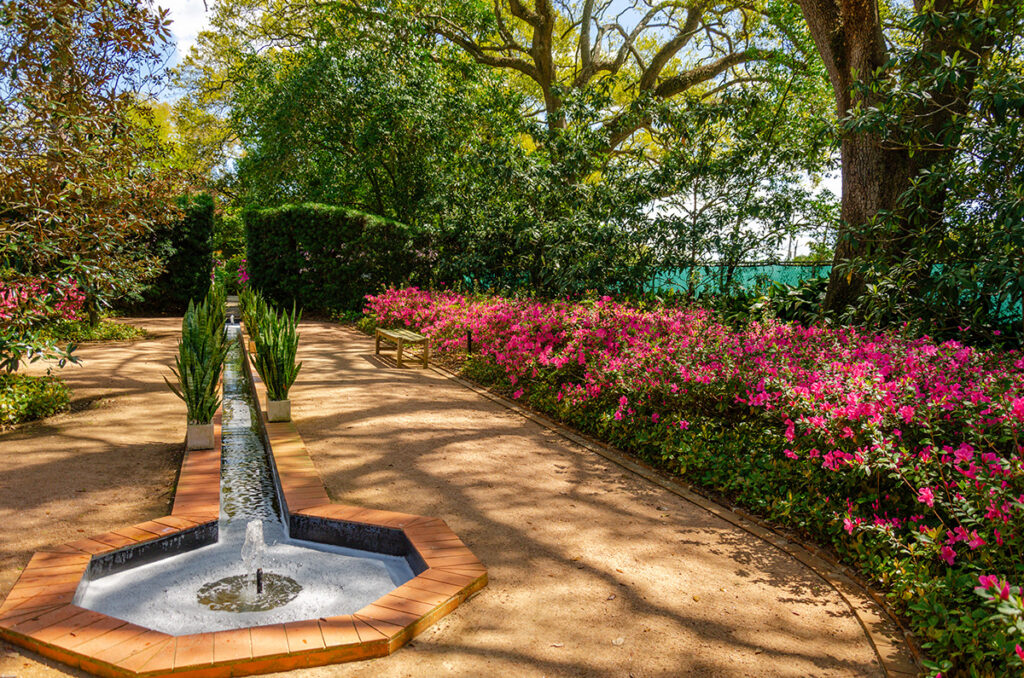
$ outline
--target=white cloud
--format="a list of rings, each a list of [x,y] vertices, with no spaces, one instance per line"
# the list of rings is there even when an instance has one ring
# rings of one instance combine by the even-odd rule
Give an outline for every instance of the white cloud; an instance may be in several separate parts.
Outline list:
[[[176,52],[171,60],[171,64],[178,64],[193,45],[199,33],[208,27],[208,12],[203,0],[157,0],[156,5],[169,10],[169,16],[172,21],[170,28],[173,34],[176,45]]]

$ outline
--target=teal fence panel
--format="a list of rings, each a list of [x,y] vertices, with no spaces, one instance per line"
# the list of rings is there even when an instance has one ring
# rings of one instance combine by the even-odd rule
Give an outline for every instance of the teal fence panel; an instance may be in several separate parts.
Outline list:
[[[765,290],[772,282],[795,285],[807,280],[828,277],[832,266],[828,264],[756,264],[736,266],[729,281],[727,267],[717,266],[700,266],[661,272],[652,279],[651,290],[658,291],[692,292],[697,295],[716,294],[732,290],[755,291]]]

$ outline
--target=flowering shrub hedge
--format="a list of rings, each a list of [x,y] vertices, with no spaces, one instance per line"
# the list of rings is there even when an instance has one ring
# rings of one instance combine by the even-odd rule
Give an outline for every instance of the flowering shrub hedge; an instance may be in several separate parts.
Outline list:
[[[47,280],[43,278],[17,275],[9,271],[0,271],[0,372],[14,372],[23,361],[33,361],[43,358],[53,358],[62,362],[72,359],[71,354],[72,348],[59,349],[51,339],[41,336],[39,332],[41,326],[52,320],[79,320],[85,301],[85,295],[75,283]]]
[[[464,353],[468,330],[479,353],[463,367],[471,377],[507,388],[511,395],[693,481],[722,492],[765,515],[829,543],[888,592],[891,602],[908,618],[932,659],[927,666],[933,673],[966,671],[988,676],[1020,671],[1024,664],[1019,627],[1007,608],[993,611],[981,591],[997,580],[1012,590],[1024,580],[1024,473],[1020,432],[1024,417],[1024,358],[1020,353],[980,351],[954,341],[909,340],[894,333],[870,333],[851,328],[807,327],[766,320],[735,331],[703,308],[632,307],[605,298],[590,302],[540,302],[433,292],[410,288],[368,297],[367,314],[379,324],[411,326],[432,337],[436,352]]]

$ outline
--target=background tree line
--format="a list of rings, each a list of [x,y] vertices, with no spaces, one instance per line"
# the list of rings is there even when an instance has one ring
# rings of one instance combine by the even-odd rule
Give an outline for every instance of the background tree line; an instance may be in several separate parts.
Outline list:
[[[587,291],[648,293],[654,272],[720,264],[726,288],[741,261],[777,259],[795,237],[815,234],[814,252],[835,257],[827,292],[817,305],[838,320],[880,323],[920,321],[934,331],[1019,332],[1024,281],[1021,9],[1009,0],[918,0],[911,3],[826,0],[732,2],[631,0],[497,0],[342,0],[338,2],[223,0],[211,4],[212,26],[171,76],[181,96],[173,106],[153,103],[166,53],[167,16],[153,6],[120,0],[50,0],[32,5],[6,0],[2,6],[2,262],[5,279],[47,271],[85,286],[92,304],[138,292],[169,260],[154,251],[152,230],[179,218],[176,195],[209,188],[218,200],[218,241],[236,246],[242,209],[315,201],[380,214],[426,234],[418,250],[432,281],[553,295]],[[823,175],[841,170],[839,199],[820,188]]]
[[[219,125],[223,165],[234,169],[222,182],[237,203],[256,207],[310,201],[354,207],[428,230],[435,279],[508,289],[526,287],[547,295],[588,290],[642,292],[655,272],[713,262],[729,269],[742,261],[775,259],[796,234],[821,233],[835,264],[822,308],[847,320],[893,322],[924,318],[943,331],[970,325],[984,332],[1019,325],[1021,290],[1021,16],[1016,2],[971,0],[865,3],[845,0],[732,2],[631,0],[456,2],[347,0],[327,6],[295,0],[266,3],[232,0],[214,4],[212,27],[175,75],[187,94],[177,109],[180,120],[203,119],[202,137]],[[832,169],[842,172],[842,195],[837,198],[815,186]]]

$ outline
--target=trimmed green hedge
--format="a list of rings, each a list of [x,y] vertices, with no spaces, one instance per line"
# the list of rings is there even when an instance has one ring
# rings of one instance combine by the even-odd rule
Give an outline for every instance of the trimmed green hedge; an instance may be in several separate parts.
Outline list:
[[[153,281],[150,289],[144,296],[144,305],[157,305],[165,311],[183,311],[191,300],[202,301],[210,286],[213,262],[214,203],[212,197],[206,194],[178,198],[178,205],[183,212],[183,217],[175,223],[157,230],[154,234],[154,250],[166,260],[163,273]]]
[[[307,309],[322,310],[361,309],[365,294],[376,292],[385,286],[402,284],[414,278],[421,262],[418,252],[419,232],[401,223],[346,208],[309,203],[264,209],[250,209],[243,214],[247,246],[247,268],[251,283],[277,304],[287,307],[294,302]]]

